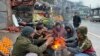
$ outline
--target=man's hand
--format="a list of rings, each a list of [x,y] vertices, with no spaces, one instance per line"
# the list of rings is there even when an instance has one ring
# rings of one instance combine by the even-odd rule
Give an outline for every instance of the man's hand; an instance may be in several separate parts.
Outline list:
[[[47,39],[53,35],[51,34],[47,34],[45,38],[46,39]],[[53,37],[52,36],[52,38],[53,38]]]
[[[53,40],[53,37],[49,37],[46,42],[46,44],[47,46],[51,44],[52,44]]]

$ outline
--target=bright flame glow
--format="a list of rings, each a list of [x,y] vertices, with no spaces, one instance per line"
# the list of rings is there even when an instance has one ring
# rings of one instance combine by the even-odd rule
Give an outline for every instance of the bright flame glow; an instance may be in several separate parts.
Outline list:
[[[56,37],[53,43],[52,48],[55,50],[59,50],[57,49],[61,48],[61,46],[65,45],[65,42],[63,37],[58,37],[57,39]]]

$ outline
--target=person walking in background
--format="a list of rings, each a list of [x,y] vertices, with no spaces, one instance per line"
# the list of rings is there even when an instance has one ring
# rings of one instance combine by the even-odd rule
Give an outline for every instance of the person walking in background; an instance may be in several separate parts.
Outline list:
[[[81,23],[81,19],[78,13],[76,11],[75,14],[73,17],[73,25],[76,30],[80,25]]]

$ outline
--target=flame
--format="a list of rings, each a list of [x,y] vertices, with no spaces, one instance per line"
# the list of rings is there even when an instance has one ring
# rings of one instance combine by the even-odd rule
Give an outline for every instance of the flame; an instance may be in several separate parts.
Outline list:
[[[0,42],[0,51],[5,55],[9,55],[10,53],[10,49],[11,49],[13,45],[11,40],[7,37],[3,37],[3,38]]]
[[[65,45],[65,41],[63,37],[59,37],[55,38],[55,39],[53,43],[52,47],[54,50],[58,50],[61,46]]]

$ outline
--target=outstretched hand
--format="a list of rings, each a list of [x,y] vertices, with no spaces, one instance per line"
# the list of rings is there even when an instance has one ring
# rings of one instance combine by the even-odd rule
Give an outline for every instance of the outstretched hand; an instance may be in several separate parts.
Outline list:
[[[49,37],[46,42],[46,44],[47,46],[51,44],[52,44],[53,40],[53,37]]]

